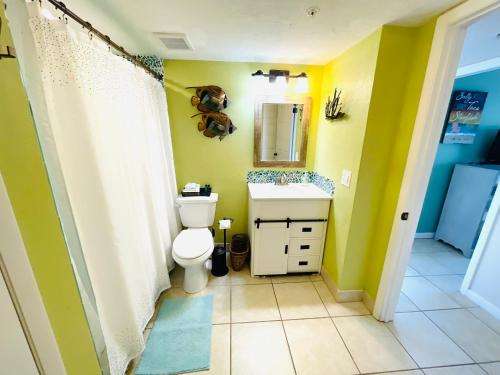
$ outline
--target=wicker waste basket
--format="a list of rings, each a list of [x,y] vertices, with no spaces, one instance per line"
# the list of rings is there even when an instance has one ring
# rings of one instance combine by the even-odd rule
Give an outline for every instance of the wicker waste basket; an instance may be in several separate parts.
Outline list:
[[[245,234],[236,234],[232,236],[231,242],[230,253],[230,257],[232,269],[236,271],[240,271],[244,267],[246,259],[248,255],[249,251],[249,237]]]

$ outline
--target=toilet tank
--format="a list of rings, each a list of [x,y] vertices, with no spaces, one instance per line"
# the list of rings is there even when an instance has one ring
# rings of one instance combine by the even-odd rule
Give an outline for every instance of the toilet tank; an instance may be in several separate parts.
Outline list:
[[[191,228],[202,228],[211,226],[214,221],[215,210],[218,197],[218,193],[211,193],[211,196],[201,196],[185,197],[179,196],[176,200],[181,220],[184,227]]]

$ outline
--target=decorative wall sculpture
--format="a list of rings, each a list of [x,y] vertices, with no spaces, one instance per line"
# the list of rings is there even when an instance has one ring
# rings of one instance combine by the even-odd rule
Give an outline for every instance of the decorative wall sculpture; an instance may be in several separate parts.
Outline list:
[[[224,90],[218,86],[212,85],[206,86],[196,86],[186,87],[196,89],[196,95],[191,97],[191,104],[196,107],[201,112],[192,116],[193,117],[200,115],[202,115],[202,119],[198,124],[198,130],[203,133],[206,137],[212,138],[218,136],[220,141],[229,134],[232,134],[236,128],[228,116],[220,111],[228,107],[229,101]]]
[[[206,137],[213,138],[218,136],[220,141],[226,136],[233,133],[236,129],[231,120],[227,115],[221,112],[210,112],[206,113],[199,113],[191,117],[202,115],[202,120],[198,123],[198,130],[203,133]]]
[[[340,100],[341,90],[337,91],[336,87],[333,95],[333,99],[328,98],[325,108],[325,115],[326,119],[330,120],[334,120],[342,118],[345,114],[342,110],[343,103]]]

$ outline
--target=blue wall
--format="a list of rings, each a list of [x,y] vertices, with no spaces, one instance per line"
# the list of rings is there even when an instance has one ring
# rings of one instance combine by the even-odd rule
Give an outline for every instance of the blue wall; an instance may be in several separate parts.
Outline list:
[[[471,90],[488,92],[487,98],[474,144],[470,145],[454,144],[440,144],[437,153],[423,207],[417,230],[418,233],[435,232],[444,202],[454,165],[458,163],[478,162],[484,159],[500,125],[500,69],[494,71],[457,79],[454,85],[454,90]]]

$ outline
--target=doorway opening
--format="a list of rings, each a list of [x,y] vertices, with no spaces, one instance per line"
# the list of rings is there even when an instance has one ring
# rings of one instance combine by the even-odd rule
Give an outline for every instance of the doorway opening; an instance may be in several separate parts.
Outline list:
[[[500,39],[496,25],[500,24],[499,1],[485,1],[480,4],[467,2],[440,17],[437,24],[408,159],[381,282],[374,310],[375,317],[383,321],[393,320],[396,313],[462,309],[500,331],[500,298],[488,291],[481,294],[473,290],[472,285],[478,274],[488,272],[490,278],[496,275],[489,270],[480,269],[495,232],[500,230],[495,226],[500,198],[500,194],[495,194],[500,174],[500,162],[495,156],[500,146],[500,135],[496,138],[500,125],[500,113],[497,109],[500,98]],[[409,220],[402,220],[401,212],[409,212]],[[482,280],[483,288],[487,283],[487,278]],[[495,86],[493,79],[499,79]]]

